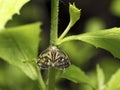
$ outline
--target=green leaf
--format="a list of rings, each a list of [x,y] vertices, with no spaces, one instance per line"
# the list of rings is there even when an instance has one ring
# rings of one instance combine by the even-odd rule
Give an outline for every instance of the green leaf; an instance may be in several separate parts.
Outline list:
[[[107,84],[107,86],[105,90],[120,90],[120,68],[111,78]]]
[[[40,23],[33,23],[35,24],[31,24],[18,27],[12,28],[7,29],[0,32],[0,58],[1,58],[7,62],[18,67],[28,76],[32,79],[34,80],[37,79],[37,74],[36,69],[34,65],[34,63],[32,63],[33,59],[34,59],[38,56],[37,55],[39,40],[39,34],[40,30],[39,29]]]
[[[72,42],[67,42],[62,44],[61,46],[60,44],[60,48],[66,52],[69,56],[70,59],[72,63],[78,66],[84,66],[84,64],[86,64],[91,58],[97,54],[97,53],[94,47],[85,43],[81,42],[71,41]],[[86,56],[87,54],[87,58]]]
[[[69,7],[70,21],[67,27],[59,38],[58,41],[63,38],[65,37],[65,36],[69,31],[72,26],[79,20],[81,12],[82,11],[77,8],[76,7],[74,3],[73,5],[71,4],[70,3]]]
[[[79,19],[80,17],[80,13],[82,11],[78,9],[75,5],[75,4],[72,5],[71,3],[69,7],[70,19],[70,23],[72,27]]]
[[[103,70],[99,67],[101,66],[97,65],[97,73],[98,85],[98,90],[104,90],[104,79],[105,81],[104,76]]]
[[[65,78],[72,81],[76,83],[84,83],[89,84],[89,79],[88,78],[83,71],[79,68],[73,65],[72,65],[62,73],[61,77],[64,78]]]
[[[120,53],[119,49],[120,51],[120,45],[119,47],[120,43],[120,28],[111,28],[113,29],[108,29],[100,31],[92,32],[83,34],[70,36],[65,38],[62,40],[61,40],[58,42],[56,43],[59,45],[64,42],[72,40],[80,40],[86,42],[95,46],[98,47],[105,49],[112,53],[115,57],[120,58]]]
[[[0,0],[0,30],[4,28],[6,23],[7,23],[8,19],[9,21],[15,13],[19,14],[19,11],[23,5],[29,1],[30,0]]]

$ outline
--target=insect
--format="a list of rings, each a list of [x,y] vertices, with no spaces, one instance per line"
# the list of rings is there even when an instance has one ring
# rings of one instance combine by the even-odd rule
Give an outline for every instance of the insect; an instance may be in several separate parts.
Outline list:
[[[53,67],[60,70],[63,70],[71,65],[70,61],[69,60],[67,55],[62,51],[55,46],[51,46],[53,47],[48,48],[42,52],[41,53],[39,56],[39,58],[37,60],[37,65],[42,69],[47,69]]]

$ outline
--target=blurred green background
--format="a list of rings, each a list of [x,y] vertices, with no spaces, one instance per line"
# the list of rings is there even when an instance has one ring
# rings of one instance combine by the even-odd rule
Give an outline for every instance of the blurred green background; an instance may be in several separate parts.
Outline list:
[[[82,33],[89,32],[93,32],[97,30],[101,30],[106,28],[119,27],[120,25],[120,0],[60,0],[59,15],[59,35],[63,32],[67,25],[69,21],[69,13],[68,6],[70,1],[71,3],[75,2],[75,4],[78,8],[82,9],[82,12],[80,20],[76,23],[74,27],[71,28],[69,35]],[[105,50],[98,48],[95,47],[86,43],[78,41],[74,41],[70,42],[67,42],[58,47],[62,49],[68,54],[70,59],[72,63],[83,69],[90,78],[90,79],[94,86],[96,86],[96,64],[100,64],[101,68],[103,68],[106,78],[106,83],[108,80],[115,71],[119,68],[120,64],[120,60],[117,60],[119,59],[113,57],[113,55]],[[14,15],[12,19],[7,23],[6,27],[12,27],[26,24],[34,22],[40,21],[43,23],[42,28],[43,29],[41,35],[40,33],[40,37],[43,39],[40,43],[39,53],[47,47],[48,47],[49,43],[50,22],[50,0],[32,0],[24,6],[23,7],[20,12],[22,13],[19,15]],[[0,62],[0,90],[39,90],[39,86],[37,82],[38,81],[33,81],[26,76],[25,74],[15,67],[8,64],[1,59]],[[61,79],[57,84],[58,87],[57,90],[92,90],[91,88],[86,85],[73,83],[67,80]]]

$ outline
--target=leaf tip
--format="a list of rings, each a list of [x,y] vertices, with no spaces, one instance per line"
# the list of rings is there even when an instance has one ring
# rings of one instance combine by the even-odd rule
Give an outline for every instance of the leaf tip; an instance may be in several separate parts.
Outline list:
[[[72,9],[76,11],[76,12],[80,12],[81,10],[82,9],[78,9],[75,4],[75,1],[73,4],[69,3],[70,7],[70,9]]]

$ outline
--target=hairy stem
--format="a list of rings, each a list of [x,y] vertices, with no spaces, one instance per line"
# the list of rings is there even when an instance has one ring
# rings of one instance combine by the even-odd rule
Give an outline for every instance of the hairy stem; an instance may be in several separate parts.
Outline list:
[[[50,44],[51,46],[56,44],[56,41],[58,37],[58,12],[59,8],[58,10],[59,4],[59,0],[51,0],[51,24],[50,37]]]
[[[51,0],[51,24],[50,37],[50,46],[56,45],[56,44],[58,37],[58,12],[59,8],[58,10],[59,4],[59,0]],[[48,71],[48,77],[47,86],[47,90],[55,90],[55,81],[56,77],[55,79],[56,75],[56,70],[54,68],[50,68]]]

